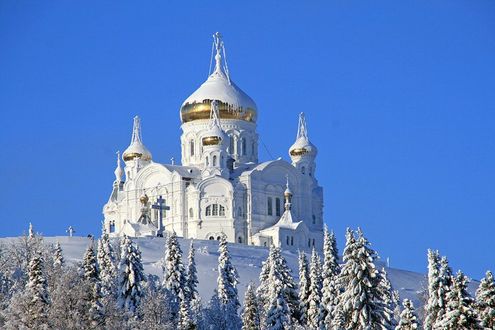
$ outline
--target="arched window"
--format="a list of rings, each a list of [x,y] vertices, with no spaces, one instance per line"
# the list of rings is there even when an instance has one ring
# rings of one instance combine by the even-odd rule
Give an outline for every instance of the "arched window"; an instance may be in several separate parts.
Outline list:
[[[315,246],[315,239],[312,240],[312,245]]]
[[[191,140],[190,143],[190,155],[193,156],[194,156],[194,140]]]
[[[223,205],[217,204],[212,204],[206,207],[206,216],[219,216],[224,217],[225,215],[225,208]]]
[[[290,244],[290,239],[288,235],[286,238],[286,245],[289,246],[290,245],[289,242]]]
[[[308,247],[311,247],[311,239],[308,239]]]
[[[110,224],[109,232],[111,233],[115,232],[115,222],[113,221],[111,221]]]
[[[214,240],[214,238],[215,237],[211,236],[210,235],[209,240]]]
[[[218,216],[218,204],[213,204],[212,207],[212,215],[214,216]]]
[[[241,152],[244,157],[246,154],[246,140],[247,139],[243,138],[241,140]]]
[[[217,156],[215,155],[214,154],[212,162],[212,166],[215,167],[217,166]]]
[[[302,166],[301,171],[301,172],[304,176],[305,172],[305,168],[306,167]]]
[[[221,240],[221,236],[217,236],[217,240],[220,241]]]
[[[242,243],[242,237],[239,236],[238,239],[238,243]]]
[[[230,154],[234,154],[235,150],[235,143],[234,136],[232,135],[230,135],[229,140],[230,141],[229,144],[229,150],[228,150]]]
[[[206,216],[210,216],[212,215],[211,212],[211,205],[210,205],[206,207]]]
[[[281,214],[281,202],[280,198],[277,197],[275,200],[276,216],[280,216]]]
[[[189,210],[189,216],[191,219],[194,215],[193,209],[191,207]]]
[[[225,216],[225,207],[221,205],[219,205],[219,216]]]
[[[267,200],[267,214],[270,216],[274,215],[273,214],[273,209],[272,211],[273,205],[272,207],[273,200],[272,202],[272,197],[268,197]]]
[[[207,156],[205,160],[205,165],[208,166],[209,166],[209,157]]]
[[[294,238],[295,237],[291,236],[291,246],[295,245],[294,244]]]

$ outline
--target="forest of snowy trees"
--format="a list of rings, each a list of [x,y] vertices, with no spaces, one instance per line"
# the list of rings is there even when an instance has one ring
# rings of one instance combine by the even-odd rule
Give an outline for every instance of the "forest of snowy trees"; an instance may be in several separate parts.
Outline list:
[[[45,244],[42,235],[36,235],[31,227],[29,233],[10,245],[0,247],[0,328],[5,329],[241,329],[333,329],[338,330],[397,329],[402,330],[423,329],[427,330],[450,329],[495,329],[495,284],[492,272],[487,272],[473,299],[467,291],[468,278],[460,271],[454,274],[449,266],[447,258],[432,250],[428,251],[428,275],[425,281],[424,305],[416,310],[411,300],[405,299],[401,302],[397,291],[392,287],[385,270],[376,268],[377,255],[361,230],[347,230],[345,248],[339,260],[335,235],[325,229],[323,253],[299,254],[298,276],[294,277],[279,247],[272,246],[259,274],[259,284],[250,283],[244,297],[239,297],[237,289],[239,276],[233,264],[225,236],[220,240],[218,251],[218,275],[216,288],[210,301],[203,301],[199,295],[194,243],[191,242],[187,256],[183,255],[177,236],[173,232],[166,239],[162,278],[144,274],[140,249],[129,237],[112,240],[105,235],[88,246],[81,263],[75,264],[65,262],[61,246]]]

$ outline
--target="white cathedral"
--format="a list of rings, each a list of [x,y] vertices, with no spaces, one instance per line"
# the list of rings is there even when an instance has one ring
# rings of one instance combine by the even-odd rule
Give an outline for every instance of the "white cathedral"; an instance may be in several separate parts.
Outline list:
[[[314,247],[321,249],[323,232],[323,192],[315,177],[317,148],[309,141],[304,114],[300,114],[296,140],[289,149],[290,162],[279,159],[258,163],[258,135],[256,131],[258,113],[256,103],[232,81],[225,58],[225,48],[218,32],[214,37],[215,66],[210,76],[195,92],[184,101],[180,109],[181,129],[181,165],[156,163],[142,141],[140,118],[134,117],[131,143],[122,155],[123,168],[118,154],[112,193],[103,210],[104,217],[103,228],[111,236],[129,236],[133,237],[158,236],[175,231],[178,236],[197,239],[216,240],[225,234],[229,242],[261,246],[276,245],[289,250],[308,250]]]

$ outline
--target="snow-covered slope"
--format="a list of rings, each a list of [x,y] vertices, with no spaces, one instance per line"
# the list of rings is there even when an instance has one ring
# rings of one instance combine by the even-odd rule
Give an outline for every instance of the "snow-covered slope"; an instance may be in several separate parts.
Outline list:
[[[243,300],[244,292],[251,281],[257,284],[262,264],[268,254],[268,249],[263,247],[257,247],[238,244],[229,244],[229,250],[232,256],[233,262],[240,276],[240,283],[238,287],[241,302]],[[197,250],[196,257],[199,281],[199,292],[204,301],[208,301],[212,295],[216,284],[217,277],[218,241],[195,240],[194,245]],[[400,292],[401,299],[410,298],[418,307],[419,301],[418,293],[423,289],[425,278],[424,274],[391,268],[386,268],[387,272],[394,288]],[[147,273],[162,276],[161,260],[164,256],[165,238],[139,238],[134,240],[138,245],[142,253],[144,269]],[[58,241],[62,247],[66,261],[71,262],[79,262],[82,258],[85,250],[90,242],[89,238],[81,237],[44,237],[45,242],[54,244]],[[285,250],[283,254],[293,272],[293,276],[297,279],[297,254]],[[184,262],[186,263],[187,253],[191,240],[179,239],[183,252]],[[0,238],[0,244],[7,244],[19,238]],[[379,267],[384,266],[379,263]]]

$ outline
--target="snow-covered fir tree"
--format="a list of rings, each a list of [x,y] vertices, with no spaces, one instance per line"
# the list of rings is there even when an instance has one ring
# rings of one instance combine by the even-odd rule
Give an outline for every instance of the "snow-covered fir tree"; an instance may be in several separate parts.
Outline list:
[[[26,289],[32,298],[30,311],[31,310],[33,318],[43,320],[46,316],[46,311],[49,304],[50,303],[48,294],[47,285],[44,272],[44,260],[42,256],[41,251],[33,256],[32,261],[31,259],[28,275],[28,281]]]
[[[164,263],[163,267],[164,269],[164,273],[162,286],[170,292],[172,296],[171,303],[172,312],[174,319],[178,318],[181,300],[188,294],[183,291],[187,290],[186,283],[187,278],[182,259],[182,251],[175,232],[174,232],[167,236]]]
[[[321,291],[322,283],[321,270],[321,266],[320,259],[315,249],[313,249],[311,258],[310,267],[310,285],[308,301],[309,303],[309,307],[307,315],[307,325],[309,329],[316,330],[323,329],[324,317],[323,310],[323,306],[321,302],[322,298]]]
[[[299,304],[300,318],[300,324],[305,327],[307,323],[307,315],[309,308],[310,283],[309,272],[309,268],[308,261],[306,255],[303,251],[300,251],[298,260],[299,268],[299,298],[300,306]]]
[[[388,325],[389,328],[394,328],[397,324],[393,316],[395,308],[397,307],[397,301],[394,295],[394,291],[391,284],[386,271],[383,267],[379,274],[380,279],[379,280],[379,292],[382,299],[384,305],[390,313],[391,319]]]
[[[285,289],[283,269],[281,259],[284,259],[280,254],[276,254],[275,258],[271,260],[270,271],[268,275],[269,291],[269,303],[268,308],[266,311],[266,317],[263,329],[270,330],[276,330],[289,329],[294,325],[294,321],[292,317],[286,294]]]
[[[124,236],[121,243],[121,253],[120,262],[118,268],[118,292],[117,303],[120,308],[133,314],[135,313],[140,303],[143,296],[143,282],[145,282],[146,278],[143,272],[143,267],[141,259],[141,253],[138,247],[133,243],[129,237]]]
[[[495,284],[493,275],[491,271],[487,271],[485,277],[481,281],[479,286],[476,292],[476,307],[481,323],[484,328],[491,329],[495,329]]]
[[[436,322],[433,329],[444,330],[453,330],[464,329],[468,330],[483,329],[478,318],[474,300],[467,291],[468,278],[459,270],[457,274],[453,279],[453,283],[447,297],[447,303],[446,310],[441,319]]]
[[[53,266],[59,268],[63,266],[65,262],[63,255],[63,252],[61,246],[59,242],[58,241],[55,245],[55,247],[53,253]]]
[[[239,282],[239,277],[237,271],[233,265],[230,254],[228,249],[226,236],[222,235],[219,245],[218,271],[217,286],[217,293],[223,310],[223,314],[226,319],[228,329],[235,329],[240,328],[241,323],[238,314],[238,309],[240,305],[238,297],[237,285]]]
[[[391,317],[390,311],[384,303],[384,298],[381,294],[379,287],[380,276],[375,267],[376,253],[369,246],[368,242],[359,228],[357,240],[352,230],[348,229],[346,235],[346,245],[344,250],[343,259],[345,263],[342,268],[338,281],[338,285],[343,288],[337,307],[340,323],[333,325],[339,329],[357,330],[372,329],[388,329]]]
[[[200,322],[199,329],[228,329],[227,327],[225,318],[223,314],[223,307],[221,303],[216,288],[213,295],[208,303],[204,312],[204,319]]]
[[[415,330],[419,329],[419,325],[415,311],[414,306],[411,300],[407,299],[403,299],[403,309],[400,315],[400,319],[398,324],[395,329],[396,330]]]
[[[196,265],[195,256],[195,250],[193,240],[191,240],[188,256],[187,274],[186,283],[187,290],[186,291],[187,295],[186,300],[190,303],[199,297],[197,289],[198,281]]]
[[[179,318],[178,325],[179,329],[184,330],[191,330],[196,329],[196,325],[194,324],[190,314],[191,314],[190,309],[189,301],[185,299],[180,300]]]
[[[427,302],[425,306],[425,313],[424,330],[432,330],[438,318],[438,315],[442,308],[439,301],[439,289],[441,284],[440,271],[440,261],[439,252],[436,250],[428,250],[428,279]]]
[[[448,302],[448,296],[451,289],[452,289],[453,279],[452,271],[449,265],[447,257],[441,256],[439,264],[439,275],[438,298],[438,304],[439,308],[437,316],[437,322],[441,319],[446,311],[446,307]]]
[[[253,283],[250,283],[245,293],[244,302],[244,307],[242,313],[242,330],[260,330],[260,323],[259,304],[256,296],[254,287]]]
[[[324,232],[323,257],[322,274],[322,301],[324,317],[324,321],[327,329],[330,329],[334,311],[338,301],[337,299],[339,291],[336,285],[336,282],[340,269],[338,262],[338,252],[336,238],[333,232],[329,232],[327,227],[325,225]]]
[[[117,273],[117,267],[116,254],[109,238],[107,234],[104,234],[98,241],[97,260],[100,274],[101,286],[102,295],[107,296],[113,293],[116,281]]]
[[[149,330],[168,330],[177,329],[177,325],[171,317],[171,304],[170,306],[171,295],[169,291],[162,288],[158,279],[148,276],[145,289],[145,299],[143,299],[138,309],[138,314],[140,318],[139,328]]]
[[[96,256],[93,245],[92,239],[90,244],[86,250],[83,258],[82,269],[84,279],[88,280],[89,281],[99,281],[99,274]]]

